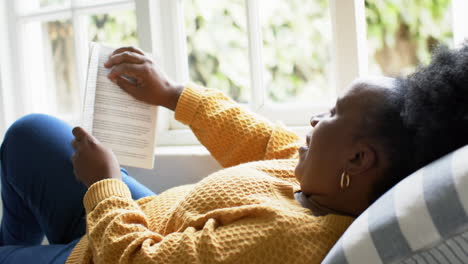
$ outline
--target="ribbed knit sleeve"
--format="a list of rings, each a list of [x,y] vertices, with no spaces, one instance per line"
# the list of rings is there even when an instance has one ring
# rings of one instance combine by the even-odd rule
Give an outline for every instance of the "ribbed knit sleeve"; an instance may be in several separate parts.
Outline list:
[[[83,201],[86,212],[90,212],[98,203],[107,198],[114,196],[126,198],[130,197],[131,199],[131,194],[128,188],[124,182],[120,180],[112,179],[106,179],[97,182],[90,186],[83,199]]]
[[[275,124],[241,106],[219,91],[191,84],[186,87],[177,104],[175,115],[176,119],[189,126],[199,140],[210,152],[217,161],[224,167],[228,167],[246,162],[264,160],[297,158],[298,136],[279,123]]]

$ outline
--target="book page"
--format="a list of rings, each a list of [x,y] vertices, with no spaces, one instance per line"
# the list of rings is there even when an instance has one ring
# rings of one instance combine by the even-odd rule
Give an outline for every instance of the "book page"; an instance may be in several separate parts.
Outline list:
[[[151,169],[153,168],[154,160],[154,153],[156,114],[157,107],[136,100],[107,78],[110,70],[104,67],[104,62],[107,61],[108,57],[115,49],[109,48],[94,44],[90,50],[90,55],[88,72],[88,76],[83,115],[83,127],[92,133],[102,144],[112,149],[121,165]]]
[[[98,67],[97,68],[99,56],[98,51],[99,53],[99,46],[95,43],[90,43],[89,48],[88,68],[86,84],[84,96],[84,101],[82,107],[82,120],[81,125],[84,129],[90,133],[92,133],[92,127],[94,111],[95,96],[96,90],[97,75]]]

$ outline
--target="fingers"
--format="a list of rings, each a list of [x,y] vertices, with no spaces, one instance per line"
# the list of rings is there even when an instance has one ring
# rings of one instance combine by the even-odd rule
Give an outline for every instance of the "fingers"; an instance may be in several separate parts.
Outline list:
[[[115,78],[115,83],[122,89],[135,98],[135,99],[140,100],[141,100],[142,95],[140,94],[142,90],[137,88],[134,83],[130,82],[126,79],[122,78],[117,78],[116,80]]]
[[[145,55],[143,51],[137,48],[130,46],[128,47],[122,47],[117,49],[113,52],[111,56],[113,55],[127,51],[133,52],[137,53],[141,55]]]
[[[83,128],[79,127],[75,127],[74,129],[73,127],[72,133],[75,137],[75,140],[72,141],[72,147],[74,143],[77,148],[73,147],[76,149],[79,148],[80,144],[88,142],[91,143],[97,143],[97,139],[95,138],[85,130]]]
[[[107,62],[103,65],[107,68],[111,68],[112,66],[117,65],[122,63],[126,63],[141,64],[148,60],[145,56],[135,52],[127,51],[123,51],[125,52],[118,53],[110,56]]]
[[[116,65],[107,76],[109,79],[115,82],[120,78],[117,78],[122,76],[120,75],[125,75],[137,79],[141,74],[144,70],[144,69],[143,65],[139,64],[135,64],[123,63],[122,64]]]
[[[72,147],[75,151],[79,149],[80,144],[75,138],[71,143]]]
[[[76,153],[72,155],[71,157],[71,161],[73,165],[74,166],[75,166],[77,158],[78,158],[78,154]]]
[[[79,155],[77,152],[71,156],[71,160],[73,167],[73,173],[75,177],[75,178],[79,180],[78,175],[76,170],[77,166],[77,160],[79,159]]]
[[[116,62],[120,61],[120,63],[124,62],[131,63],[141,63],[139,62],[135,62],[139,59],[144,58],[145,55],[144,52],[137,48],[133,47],[124,47],[117,49],[109,56],[109,60],[103,65],[108,68],[109,68],[113,66],[114,65],[119,64]],[[116,57],[116,61],[111,61],[112,57]],[[117,56],[117,55],[121,55],[122,56]]]
[[[75,138],[74,142],[75,140],[78,141],[83,141],[84,137],[85,139],[86,134],[85,130],[83,128],[79,127],[75,127],[74,129],[73,127],[72,133],[75,137]]]

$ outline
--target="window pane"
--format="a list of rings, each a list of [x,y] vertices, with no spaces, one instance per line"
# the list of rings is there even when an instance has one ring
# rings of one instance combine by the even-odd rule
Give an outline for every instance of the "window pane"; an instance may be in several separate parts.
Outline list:
[[[89,37],[90,41],[98,42],[109,45],[113,47],[118,47],[126,45],[132,45],[136,46],[138,44],[136,26],[136,18],[134,10],[122,10],[109,13],[92,15],[89,20]]]
[[[23,11],[33,11],[39,8],[45,8],[59,6],[69,6],[70,4],[70,0],[22,0],[20,3],[20,9]]]
[[[250,85],[248,55],[248,44],[246,24],[245,5],[243,0],[185,0],[185,17],[189,66],[191,80],[205,86],[222,90],[228,94],[235,100],[242,103],[246,103],[250,97],[248,88]]]
[[[77,86],[76,76],[73,31],[71,20],[58,20],[60,21],[40,22],[34,22],[26,24],[24,38],[24,44],[25,59],[24,63],[27,75],[27,86],[31,92],[32,96],[33,111],[46,112],[46,113],[63,115],[76,114],[80,106],[79,97],[79,90]]]
[[[365,0],[366,12],[369,59],[369,70],[371,74],[381,74],[391,76],[398,76],[407,74],[413,71],[417,65],[428,62],[430,58],[430,51],[439,44],[453,45],[452,42],[453,35],[451,27],[452,18],[450,4],[451,0],[429,1],[417,1],[395,0],[390,1],[372,0]]]
[[[264,60],[266,68],[265,79],[269,99],[273,102],[285,102],[304,103],[319,102],[329,99],[331,92],[329,81],[331,56],[329,48],[331,44],[331,27],[328,8],[328,0],[311,1],[307,0],[262,0],[262,29],[264,49]]]
[[[71,1],[69,0],[40,0],[40,6],[43,7],[53,5],[60,5],[65,3],[69,3]]]

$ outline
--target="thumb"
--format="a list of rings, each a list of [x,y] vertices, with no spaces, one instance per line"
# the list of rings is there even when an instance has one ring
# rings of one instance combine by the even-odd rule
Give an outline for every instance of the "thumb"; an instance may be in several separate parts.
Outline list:
[[[87,141],[96,143],[97,141],[97,139],[95,138],[89,133],[84,129],[80,127],[75,127],[72,131],[72,132],[75,137],[77,141]]]

